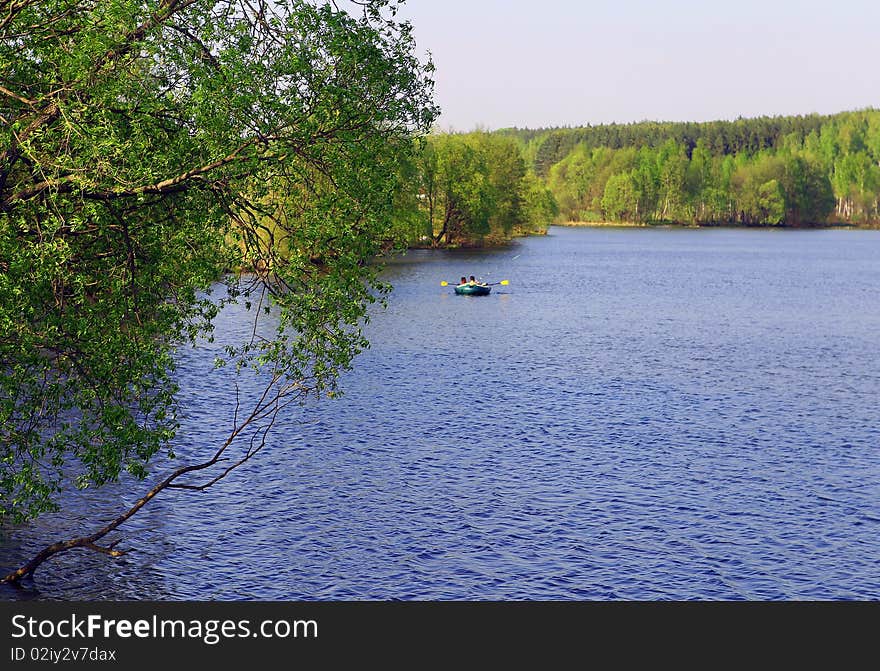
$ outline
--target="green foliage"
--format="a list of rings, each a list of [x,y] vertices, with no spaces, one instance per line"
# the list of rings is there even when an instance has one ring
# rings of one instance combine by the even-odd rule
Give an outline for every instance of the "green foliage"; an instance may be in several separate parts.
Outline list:
[[[611,218],[617,221],[637,221],[639,216],[640,191],[636,183],[632,172],[614,174],[607,180],[601,203],[602,210]]]
[[[606,148],[590,149],[583,145],[576,148],[572,153],[551,169],[547,184],[559,204],[560,212],[571,220],[590,220],[589,213],[600,211],[606,183],[612,175],[636,170],[641,171],[636,179],[651,182],[644,185],[644,194],[653,194],[656,190],[655,166],[642,165],[643,155],[631,148],[617,152]]]
[[[834,198],[830,180],[818,164],[801,155],[792,155],[785,159],[782,186],[786,201],[786,222],[795,225],[806,223],[823,223],[834,209]]]
[[[530,172],[523,176],[521,185],[522,201],[522,222],[521,226],[526,233],[546,233],[547,228],[552,224],[559,214],[559,208],[551,192],[537,176]]]
[[[418,235],[432,238],[433,242],[453,245],[477,245],[488,239],[503,240],[520,231],[543,232],[556,214],[556,207],[552,195],[534,175],[529,175],[517,143],[501,134],[475,132],[467,134],[446,134],[429,136],[426,147],[416,159],[412,172],[416,177],[409,180],[409,189],[415,192],[397,214],[398,223],[404,225],[409,221],[411,241]]]
[[[481,151],[482,147],[470,137],[458,135],[448,135],[434,141],[438,164],[439,190],[442,218],[442,229],[440,234],[446,237],[447,242],[453,243],[487,234],[490,230],[489,219],[494,207],[495,194],[489,174],[490,165],[486,154]]]
[[[593,220],[762,225],[813,225],[833,221],[880,224],[880,111],[868,110],[823,117],[766,118],[704,124],[641,124],[537,132],[527,137],[528,147],[543,142],[550,148],[534,152],[536,169],[545,170],[546,181],[558,204],[561,217],[570,221]],[[554,164],[551,159],[574,138],[580,141]],[[505,131],[506,136],[523,131]]]
[[[802,139],[818,129],[832,117],[810,115],[787,117],[765,117],[701,123],[689,122],[660,122],[648,121],[626,124],[609,124],[576,128],[567,128],[527,130],[507,129],[499,132],[518,138],[529,145],[529,158],[534,157],[532,166],[539,176],[546,177],[552,167],[579,145],[591,150],[603,147],[615,150],[626,148],[658,148],[669,142],[682,146],[689,154],[700,141],[715,156],[743,153],[756,153],[765,149],[777,147],[784,136],[793,134]]]
[[[229,275],[231,295],[249,301],[247,280],[255,279],[279,310],[275,338],[244,343],[227,354],[240,365],[258,365],[307,393],[333,392],[336,376],[366,344],[358,328],[379,287],[368,263],[388,236],[401,165],[412,159],[414,134],[425,132],[435,118],[429,69],[416,60],[410,25],[394,21],[395,2],[366,0],[354,15],[336,9],[335,3],[299,0],[44,0],[6,4],[0,19],[0,291],[0,516],[19,521],[55,507],[54,496],[67,476],[83,488],[115,480],[124,470],[143,478],[152,455],[173,445],[178,413],[174,375],[174,350],[209,332],[218,306],[204,291],[231,269],[259,269],[258,277]]]

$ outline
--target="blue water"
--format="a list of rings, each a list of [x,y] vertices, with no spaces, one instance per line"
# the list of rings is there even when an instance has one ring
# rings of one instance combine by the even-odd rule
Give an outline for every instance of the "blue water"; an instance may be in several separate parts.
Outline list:
[[[115,599],[701,599],[879,599],[880,584],[880,232],[848,230],[552,229],[550,234],[485,252],[412,252],[390,264],[385,276],[395,286],[386,311],[377,311],[366,332],[373,345],[342,380],[345,397],[285,414],[259,458],[208,493],[166,492],[116,535],[133,552],[119,562],[88,552],[71,553],[43,567],[27,590],[0,592],[2,598]],[[181,355],[181,380],[189,407],[178,452],[204,454],[228,429],[231,402],[229,372],[211,370],[211,347]],[[141,495],[144,484],[128,483],[96,492],[70,494],[68,516],[50,516],[0,538],[0,566],[6,568],[61,536],[89,529]],[[467,274],[511,282],[486,297],[458,297],[438,283]],[[226,313],[219,324],[219,340],[248,332],[242,315]]]

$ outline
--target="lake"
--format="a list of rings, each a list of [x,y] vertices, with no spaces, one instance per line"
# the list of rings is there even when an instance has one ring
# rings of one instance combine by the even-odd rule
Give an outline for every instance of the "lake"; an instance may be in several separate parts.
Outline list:
[[[489,251],[413,251],[391,263],[384,275],[394,286],[385,311],[376,311],[366,331],[373,345],[340,380],[345,397],[291,412],[278,424],[265,454],[208,493],[164,492],[121,532],[131,554],[117,562],[95,553],[76,552],[43,566],[27,590],[2,589],[0,598],[226,600],[258,599],[725,600],[880,599],[880,230],[552,228],[548,234]],[[144,483],[125,483],[94,492],[70,494],[68,516],[51,515],[0,538],[0,564],[6,569],[49,542],[90,529],[142,495]],[[189,405],[178,450],[183,455],[215,445],[229,424],[230,382],[227,370],[210,371],[212,346],[181,355],[181,384]],[[439,283],[472,274],[490,281],[511,280],[485,297],[460,297]],[[248,328],[241,314],[226,312],[217,326],[220,341]]]

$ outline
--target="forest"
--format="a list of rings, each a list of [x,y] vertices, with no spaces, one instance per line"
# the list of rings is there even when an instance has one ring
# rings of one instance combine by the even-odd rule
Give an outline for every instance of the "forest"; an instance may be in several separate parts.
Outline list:
[[[868,109],[825,116],[816,115],[743,119],[697,123],[647,122],[550,129],[511,129],[463,134],[436,134],[429,137],[424,152],[407,168],[408,202],[399,209],[398,225],[407,230],[410,242],[450,245],[489,244],[518,234],[541,232],[552,222],[771,226],[880,225],[880,110]]]

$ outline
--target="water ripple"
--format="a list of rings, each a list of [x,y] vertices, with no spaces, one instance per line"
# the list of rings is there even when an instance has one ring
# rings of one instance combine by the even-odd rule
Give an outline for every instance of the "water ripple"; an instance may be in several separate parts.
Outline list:
[[[367,332],[373,345],[342,380],[344,398],[285,416],[261,460],[204,495],[170,492],[151,503],[123,535],[136,552],[120,563],[82,553],[61,559],[38,575],[32,590],[8,598],[313,599],[880,599],[880,411],[875,401],[880,391],[880,233],[823,231],[769,236],[765,231],[554,230],[552,235],[493,252],[413,253],[387,271],[395,287],[386,313],[376,315]],[[213,355],[207,346],[181,359],[181,382],[191,401],[177,450],[184,456],[217,441],[228,424],[229,382],[223,371],[205,372]],[[49,516],[37,526],[3,533],[0,560],[5,566],[62,534],[88,526],[141,493],[138,482],[70,495],[72,517]],[[464,301],[439,288],[437,279],[472,273],[511,279],[507,292]],[[233,337],[242,320],[227,314],[218,335]],[[552,289],[544,277],[550,268],[567,282]]]

